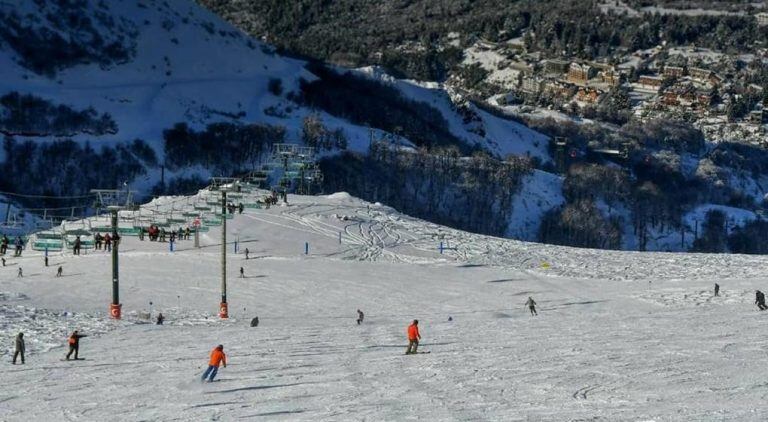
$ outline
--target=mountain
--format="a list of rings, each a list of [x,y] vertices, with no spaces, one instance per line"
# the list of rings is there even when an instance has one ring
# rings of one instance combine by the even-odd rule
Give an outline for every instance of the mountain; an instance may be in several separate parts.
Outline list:
[[[483,98],[476,89],[456,83],[452,73],[443,81],[416,80],[381,61],[350,69],[328,62],[332,56],[297,57],[272,29],[249,35],[192,1],[64,2],[37,0],[23,3],[0,3],[0,13],[7,24],[0,32],[0,133],[4,134],[0,191],[34,195],[14,198],[14,210],[25,208],[57,220],[93,212],[93,207],[81,198],[92,188],[132,187],[144,196],[191,192],[206,184],[210,176],[229,176],[264,169],[275,143],[302,143],[316,148],[324,182],[313,191],[345,190],[366,199],[386,203],[415,216],[484,234],[598,248],[758,252],[766,172],[761,149],[708,141],[700,130],[675,121],[630,122],[619,128],[587,120],[531,120],[512,111],[497,97]],[[451,5],[437,9],[441,17],[467,17],[455,21],[472,31],[489,6],[481,2],[470,8]],[[333,21],[325,9],[313,15],[314,5],[297,22],[310,22],[306,35],[311,36],[320,16],[325,24]],[[237,15],[234,3],[207,4],[238,25]],[[402,7],[411,11],[421,3],[379,5],[384,17]],[[480,68],[464,66],[459,79],[469,81]],[[439,53],[460,41],[422,50]],[[560,150],[552,139],[564,137],[568,145]],[[20,220],[22,211],[12,211],[7,220]],[[459,50],[462,62],[475,53]],[[260,17],[284,11],[281,5]],[[617,92],[611,105],[623,104]],[[442,31],[453,27],[436,20]]]

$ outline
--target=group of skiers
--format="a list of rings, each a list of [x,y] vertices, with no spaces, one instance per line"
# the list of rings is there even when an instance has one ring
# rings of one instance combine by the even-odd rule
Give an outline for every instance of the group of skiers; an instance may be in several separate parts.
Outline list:
[[[88,335],[78,333],[78,330],[74,330],[68,338],[67,341],[69,348],[68,352],[64,360],[69,360],[74,353],[74,360],[80,360],[78,355],[79,351],[79,345],[80,339]],[[19,356],[20,358],[21,364],[25,364],[25,356],[26,346],[23,332],[19,332],[15,338],[15,346],[13,355],[12,364],[15,365]]]
[[[102,250],[102,246],[105,251],[111,252],[113,244],[117,244],[120,240],[119,234],[113,233],[114,234],[106,233],[104,236],[99,233],[94,234],[94,244],[96,250]]]
[[[14,257],[21,257],[24,245],[24,242],[20,236],[16,236],[14,240]],[[10,244],[10,241],[7,235],[3,235],[2,239],[0,239],[0,255],[6,255]]]
[[[244,208],[245,208],[243,203],[233,204],[235,203],[228,203],[227,206],[227,212],[230,214],[235,214],[236,210],[238,214],[242,214],[244,212]]]
[[[181,227],[177,230],[170,230],[166,231],[164,228],[160,228],[156,225],[150,225],[149,229],[140,228],[138,235],[139,240],[143,241],[146,235],[150,241],[166,242],[169,237],[170,242],[174,242],[178,240],[189,240],[192,232],[189,227],[183,228]]]

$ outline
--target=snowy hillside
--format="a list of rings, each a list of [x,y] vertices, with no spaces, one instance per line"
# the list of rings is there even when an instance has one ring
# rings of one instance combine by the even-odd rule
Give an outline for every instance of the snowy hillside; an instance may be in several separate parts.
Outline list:
[[[286,127],[289,141],[299,141],[302,119],[312,112],[285,98],[287,93],[297,92],[299,79],[311,81],[315,77],[304,69],[305,62],[276,55],[269,46],[249,37],[190,0],[137,0],[120,2],[74,3],[68,7],[51,2],[0,2],[0,11],[5,16],[15,16],[19,27],[36,34],[51,30],[65,38],[78,31],[51,17],[57,14],[86,14],[93,24],[93,32],[73,40],[87,47],[101,37],[120,45],[126,56],[107,64],[90,55],[46,73],[35,73],[22,56],[26,48],[36,48],[32,41],[15,49],[11,43],[0,43],[0,94],[16,91],[80,110],[91,107],[99,113],[107,113],[117,125],[117,131],[99,136],[81,132],[73,138],[101,145],[141,138],[148,142],[163,156],[162,133],[180,121],[198,129],[211,122],[261,123]],[[537,139],[539,146],[534,153],[546,159],[545,138],[529,131],[489,134],[487,138],[489,151],[503,155],[512,152],[522,154],[531,148],[529,139]],[[453,122],[462,120],[455,109],[449,110],[442,90],[421,90],[418,101],[438,102],[456,135],[472,144],[486,142],[486,138],[476,136]],[[371,135],[369,130],[320,112],[330,129],[342,128],[349,139],[349,149],[366,151]],[[268,87],[271,80],[280,80],[280,93],[271,92]],[[495,119],[487,118],[490,127],[500,126]],[[405,89],[408,84],[392,81]]]
[[[194,249],[192,240],[179,242],[171,253],[167,244],[125,236],[121,251],[121,297],[125,319],[119,322],[106,320],[111,285],[108,253],[96,251],[53,253],[46,269],[41,252],[27,251],[0,268],[0,329],[6,366],[0,393],[0,419],[12,421],[56,419],[69,420],[367,420],[654,420],[677,421],[704,420],[759,421],[766,388],[763,374],[753,366],[762,360],[768,341],[753,333],[761,331],[763,316],[752,304],[755,291],[768,275],[760,259],[751,256],[609,252],[548,246],[476,235],[434,225],[340,193],[323,197],[289,196],[291,206],[247,210],[228,221],[228,298],[232,319],[224,322],[215,317],[219,301],[219,230],[215,225],[201,236],[201,249]],[[162,197],[135,214],[123,213],[124,225],[150,214],[160,219],[204,203],[210,195],[202,191],[198,197]],[[223,343],[230,364],[219,371],[219,382],[203,385],[198,380],[213,346]],[[414,318],[420,319],[423,355],[404,356],[406,325]],[[75,328],[91,335],[81,342],[81,361],[63,362],[65,337]],[[9,366],[11,341],[18,331],[25,331],[28,351],[25,366]],[[163,312],[167,319],[164,326],[146,324],[141,314]],[[530,295],[538,304],[539,317],[530,316],[523,304]],[[81,223],[85,228],[107,225],[102,217]],[[723,287],[719,298],[710,294],[714,281]],[[365,311],[365,322],[357,326],[355,309]],[[261,319],[258,328],[247,327],[254,315]],[[56,267],[62,266],[64,277],[54,277]]]

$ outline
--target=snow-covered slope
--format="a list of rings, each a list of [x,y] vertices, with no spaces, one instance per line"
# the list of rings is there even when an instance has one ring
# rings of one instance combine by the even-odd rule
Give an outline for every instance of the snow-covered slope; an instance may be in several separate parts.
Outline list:
[[[754,365],[762,360],[768,340],[755,335],[765,323],[751,302],[768,274],[760,259],[752,256],[610,252],[547,246],[465,233],[404,216],[387,207],[338,194],[325,197],[289,197],[291,206],[248,210],[228,221],[228,298],[232,320],[218,321],[220,234],[215,226],[201,236],[201,249],[194,249],[192,240],[179,242],[171,253],[167,245],[125,236],[121,251],[121,298],[126,318],[119,323],[105,319],[111,288],[109,254],[96,250],[75,257],[70,252],[51,254],[51,267],[43,267],[42,253],[29,251],[0,268],[0,330],[6,363],[15,332],[26,331],[28,350],[25,366],[6,366],[0,390],[0,419],[5,420],[303,420],[523,420],[554,421],[571,420],[760,421],[765,387],[764,376]],[[220,383],[200,384],[198,380],[212,347],[224,343],[230,364],[219,371]],[[199,198],[162,198],[143,208],[143,212],[188,209],[208,195],[203,191]],[[414,318],[420,319],[423,355],[404,356],[406,325]],[[93,336],[81,340],[81,361],[62,362],[67,333],[78,328]],[[165,314],[166,326],[144,324],[139,313]],[[539,317],[531,317],[523,305],[530,295],[538,302]],[[722,285],[721,297],[713,297],[709,290],[715,281]],[[355,324],[356,308],[366,313],[362,326]],[[247,327],[254,315],[261,320],[258,328]],[[106,225],[104,218],[89,221],[92,226]],[[60,264],[65,277],[53,276]],[[440,241],[451,249],[438,252]],[[25,277],[15,276],[22,266]]]

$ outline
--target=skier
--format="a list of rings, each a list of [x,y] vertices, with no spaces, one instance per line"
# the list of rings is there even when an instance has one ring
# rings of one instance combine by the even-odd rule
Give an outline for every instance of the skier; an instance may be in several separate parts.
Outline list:
[[[156,324],[157,325],[163,325],[164,319],[165,319],[162,313],[159,313],[157,317]]]
[[[23,272],[22,267],[19,267],[17,275],[17,278],[23,278]]]
[[[81,245],[81,241],[82,243],[80,236],[78,235],[74,243],[73,252],[74,255],[80,255]]]
[[[258,317],[254,317],[251,321],[250,323],[250,327],[257,327],[259,323],[259,319]]]
[[[245,250],[245,259],[248,260],[249,258],[249,250],[247,247]]]
[[[4,256],[7,252],[8,247],[9,243],[9,239],[8,239],[7,235],[3,235],[3,237],[1,241],[0,242],[0,254]]]
[[[48,256],[44,256],[44,266],[47,267],[49,266],[49,261]]]
[[[535,315],[537,315],[537,312],[535,308],[536,304],[536,302],[531,298],[533,297],[529,297],[525,305],[528,306],[532,316]]]
[[[239,203],[238,206],[238,210],[239,214],[242,214],[244,210],[244,205],[241,203]]]
[[[222,364],[226,368],[227,364],[226,360],[226,356],[223,350],[223,345],[218,345],[211,353],[210,357],[209,366],[203,374],[201,380],[201,381],[205,381],[207,377],[209,382],[213,382],[216,375],[218,371],[219,365]]]
[[[12,362],[15,366],[18,355],[20,355],[21,359],[21,364],[25,364],[25,343],[23,337],[23,332],[19,332],[15,339],[15,349]]]
[[[2,262],[2,267],[5,267],[6,265],[6,261],[4,257],[0,258],[0,259]]]
[[[77,360],[79,359],[78,355],[79,351],[79,342],[80,338],[87,337],[87,335],[80,334],[76,329],[68,338],[69,351],[66,356],[66,360],[70,360],[70,357],[74,351],[74,359]]]
[[[358,318],[357,320],[357,324],[359,325],[363,322],[364,318],[364,314],[361,310],[357,309]]]
[[[759,290],[756,290],[756,297],[755,304],[757,304],[760,311],[761,310],[762,311],[768,309],[768,308],[765,303],[765,297],[764,293]]]
[[[15,256],[17,256],[18,257],[22,255],[23,243],[20,237],[16,236],[14,244],[15,244]]]
[[[715,283],[714,290],[714,296],[719,296],[720,287],[718,283]]]
[[[62,266],[59,266],[57,270],[56,277],[62,277],[63,271],[63,270]]]
[[[240,267],[240,278],[245,278],[244,273],[244,268],[242,267]]]
[[[184,238],[185,240],[189,240],[191,231],[189,227],[186,227],[184,233]]]
[[[406,349],[406,354],[416,354],[417,352],[419,341],[421,338],[418,326],[418,320],[413,320],[413,323],[408,327],[407,331],[409,343],[407,350]]]

